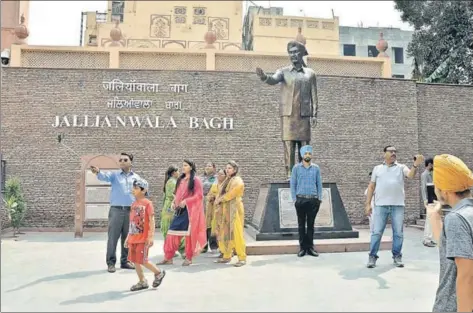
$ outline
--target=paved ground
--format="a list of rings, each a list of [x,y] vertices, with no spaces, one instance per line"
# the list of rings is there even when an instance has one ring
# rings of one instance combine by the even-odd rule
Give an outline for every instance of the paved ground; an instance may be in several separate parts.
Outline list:
[[[393,268],[389,251],[380,252],[379,267],[373,270],[365,269],[367,253],[322,254],[319,258],[304,257],[300,259],[293,255],[249,257],[247,266],[242,268],[213,264],[214,256],[210,254],[199,257],[193,266],[186,268],[180,267],[180,260],[173,266],[168,268],[168,274],[158,290],[151,289],[135,293],[128,292],[129,287],[137,281],[134,271],[119,270],[114,274],[106,273],[104,264],[106,234],[86,234],[84,239],[73,239],[70,233],[31,233],[21,236],[20,240],[4,239],[2,243],[1,264],[1,311],[77,311],[115,311],[128,312],[149,311],[159,312],[182,311],[270,311],[274,312],[291,311],[386,311],[425,312],[431,310],[438,280],[437,248],[426,248],[421,245],[421,231],[414,229],[406,229],[404,251],[406,267],[402,269]],[[162,240],[157,237],[154,248],[150,251],[154,262],[161,258]]]

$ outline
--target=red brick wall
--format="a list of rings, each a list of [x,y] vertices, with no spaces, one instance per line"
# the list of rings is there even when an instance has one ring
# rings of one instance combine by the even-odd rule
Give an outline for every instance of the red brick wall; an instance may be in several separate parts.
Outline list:
[[[150,110],[121,110],[120,114],[170,116],[169,112],[163,102],[178,99],[182,101],[184,111],[174,113],[179,129],[152,129],[122,128],[88,129],[66,128],[66,143],[81,155],[97,153],[112,154],[127,151],[135,155],[135,170],[150,182],[152,197],[158,213],[161,209],[164,172],[170,164],[180,165],[182,158],[192,158],[202,169],[208,160],[223,166],[228,159],[235,159],[241,166],[241,174],[246,184],[245,206],[247,219],[252,216],[259,186],[265,182],[284,179],[283,156],[280,134],[278,110],[279,87],[267,86],[249,73],[159,71],[94,70],[9,68],[2,71],[1,116],[1,148],[8,165],[7,174],[21,177],[29,209],[25,223],[31,227],[72,227],[74,219],[75,179],[80,165],[74,156],[56,143],[57,130],[51,126],[54,115],[71,114],[117,114],[119,109],[107,109],[107,101],[115,95],[103,89],[102,82],[118,78],[125,82],[132,80],[149,83],[188,83],[189,93],[174,97],[166,93],[150,94],[129,94],[125,92],[117,94],[121,99],[151,99],[155,102]],[[333,77],[318,77],[319,123],[313,134],[315,161],[320,164],[324,181],[337,183],[350,218],[354,224],[365,222],[362,212],[369,171],[381,161],[382,149],[387,144],[394,144],[399,152],[399,161],[411,165],[413,155],[420,151],[426,153],[450,151],[464,157],[473,168],[472,152],[471,99],[473,99],[473,87],[418,85],[413,81]],[[231,131],[203,130],[190,130],[185,122],[190,115],[204,117],[233,117],[235,130]],[[417,180],[406,184],[407,202],[406,218],[412,222],[419,214],[419,189]],[[429,118],[437,118],[440,113],[448,118],[436,126],[426,122]]]

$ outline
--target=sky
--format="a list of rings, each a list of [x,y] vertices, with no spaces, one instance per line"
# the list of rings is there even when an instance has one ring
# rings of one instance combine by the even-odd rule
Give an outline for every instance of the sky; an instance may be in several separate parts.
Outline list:
[[[30,1],[29,29],[30,35],[27,42],[31,45],[74,46],[78,46],[80,41],[81,12],[92,11],[107,12],[107,1]],[[394,9],[394,1],[388,1],[269,1],[252,1],[256,4],[264,7],[275,6],[284,7],[284,15],[306,16],[310,17],[329,18],[333,15],[331,9],[339,17],[341,26],[357,26],[361,22],[364,27],[391,27],[411,30],[410,26],[400,20],[400,13]]]

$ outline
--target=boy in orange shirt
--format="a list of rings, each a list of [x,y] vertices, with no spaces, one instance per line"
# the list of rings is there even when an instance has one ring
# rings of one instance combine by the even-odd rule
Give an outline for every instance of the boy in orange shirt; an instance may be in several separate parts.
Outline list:
[[[137,274],[139,278],[139,282],[130,288],[131,292],[149,288],[148,283],[144,276],[142,265],[154,273],[153,288],[157,287],[161,284],[166,272],[159,269],[153,264],[149,262],[148,257],[149,248],[153,245],[155,225],[154,213],[154,209],[151,201],[146,198],[148,195],[148,182],[141,178],[134,181],[132,192],[136,200],[131,206],[130,215],[130,221],[129,232],[124,245],[129,249],[128,261],[134,263]]]

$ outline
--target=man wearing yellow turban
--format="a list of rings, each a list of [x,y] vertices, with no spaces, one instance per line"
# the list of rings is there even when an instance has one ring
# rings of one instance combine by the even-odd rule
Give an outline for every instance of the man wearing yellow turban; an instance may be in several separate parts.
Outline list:
[[[435,312],[473,312],[473,200],[471,190],[473,186],[473,175],[470,169],[457,157],[445,154],[434,157],[434,164],[433,179],[435,187],[435,192],[440,202],[428,205],[428,212],[432,226],[434,237],[439,243],[440,269],[440,281],[433,310]],[[442,226],[441,207],[443,203],[453,208],[446,216]]]

